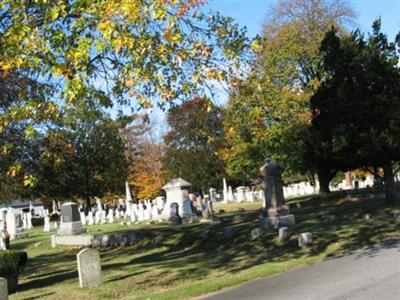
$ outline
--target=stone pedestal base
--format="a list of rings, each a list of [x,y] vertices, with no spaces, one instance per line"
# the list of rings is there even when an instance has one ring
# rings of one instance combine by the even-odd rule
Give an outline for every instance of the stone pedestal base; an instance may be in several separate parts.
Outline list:
[[[79,235],[87,232],[86,228],[83,227],[81,221],[76,221],[78,222],[66,222],[61,223],[59,230],[57,231],[57,235],[62,236],[64,236]]]
[[[286,226],[294,226],[295,224],[295,219],[294,215],[290,214],[281,216],[273,217],[264,217],[260,219],[260,227],[265,228],[276,228]]]

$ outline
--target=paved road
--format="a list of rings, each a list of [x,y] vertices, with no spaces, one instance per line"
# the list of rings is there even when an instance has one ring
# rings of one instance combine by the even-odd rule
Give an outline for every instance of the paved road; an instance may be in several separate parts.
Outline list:
[[[275,276],[254,281],[200,298],[210,300],[241,300],[245,299],[258,300],[362,300],[400,300],[400,241],[388,243],[358,251],[351,255],[325,261],[311,266],[307,266]]]

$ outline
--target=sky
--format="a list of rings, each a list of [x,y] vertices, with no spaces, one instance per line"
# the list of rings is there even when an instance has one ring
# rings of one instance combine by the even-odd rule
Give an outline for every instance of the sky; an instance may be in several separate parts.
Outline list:
[[[395,36],[400,30],[400,0],[350,0],[349,3],[357,15],[355,22],[355,27],[359,28],[363,32],[371,31],[371,26],[374,20],[381,16],[382,26],[382,31],[388,35],[390,41],[393,41]],[[223,15],[233,17],[240,26],[247,28],[250,37],[254,37],[261,32],[262,25],[269,9],[277,0],[209,0],[203,10],[209,10],[218,11]],[[156,120],[159,125],[159,129],[164,128],[165,132],[165,113],[156,109],[152,114],[151,119]],[[228,96],[225,90],[221,88],[217,90],[218,98],[213,100],[218,104],[226,103]]]
[[[350,0],[349,3],[357,14],[356,26],[365,32],[370,30],[372,23],[377,17],[381,16],[382,20],[382,26],[383,32],[386,32],[392,40],[395,35],[400,29],[400,0]],[[269,9],[276,1],[274,0],[208,0],[207,8],[220,12],[224,15],[233,17],[241,26],[246,26],[251,36],[254,36],[260,33],[261,26]]]

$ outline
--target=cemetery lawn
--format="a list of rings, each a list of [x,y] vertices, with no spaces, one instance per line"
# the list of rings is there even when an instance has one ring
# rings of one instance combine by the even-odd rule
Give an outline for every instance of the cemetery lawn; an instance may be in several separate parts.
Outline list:
[[[29,238],[12,241],[12,249],[26,249],[29,257],[28,264],[20,278],[19,292],[11,295],[11,299],[184,299],[197,296],[254,279],[280,273],[292,268],[320,261],[328,257],[341,255],[366,246],[386,240],[400,238],[400,219],[393,216],[395,212],[400,212],[399,206],[388,206],[382,197],[360,192],[359,196],[347,197],[342,193],[333,194],[326,198],[314,197],[295,198],[288,201],[296,218],[296,222],[291,239],[284,244],[277,240],[277,229],[266,230],[259,239],[251,240],[250,231],[258,226],[258,209],[262,203],[251,203],[216,205],[215,211],[222,209],[226,211],[217,214],[223,223],[216,225],[195,224],[178,226],[154,225],[141,225],[123,226],[116,224],[89,227],[89,233],[110,232],[133,230],[144,231],[146,238],[133,247],[101,250],[103,284],[96,288],[86,289],[79,288],[76,260],[77,249],[58,247],[54,249],[50,247],[50,233],[42,233],[42,227],[31,230]],[[311,247],[301,250],[297,245],[297,233],[311,231],[315,239]],[[224,236],[224,228],[233,227],[236,234],[232,239]],[[207,228],[210,236],[204,239],[202,234]],[[153,242],[157,236],[162,237],[161,244]],[[368,212],[372,218],[366,221],[363,216]],[[295,202],[301,202],[301,208],[296,208]]]

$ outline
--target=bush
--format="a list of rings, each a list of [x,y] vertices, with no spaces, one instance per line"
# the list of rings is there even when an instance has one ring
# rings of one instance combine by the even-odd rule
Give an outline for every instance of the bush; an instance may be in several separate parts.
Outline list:
[[[0,251],[0,277],[5,277],[20,274],[23,270],[27,262],[28,257],[26,252],[24,251],[7,250],[5,251]]]

